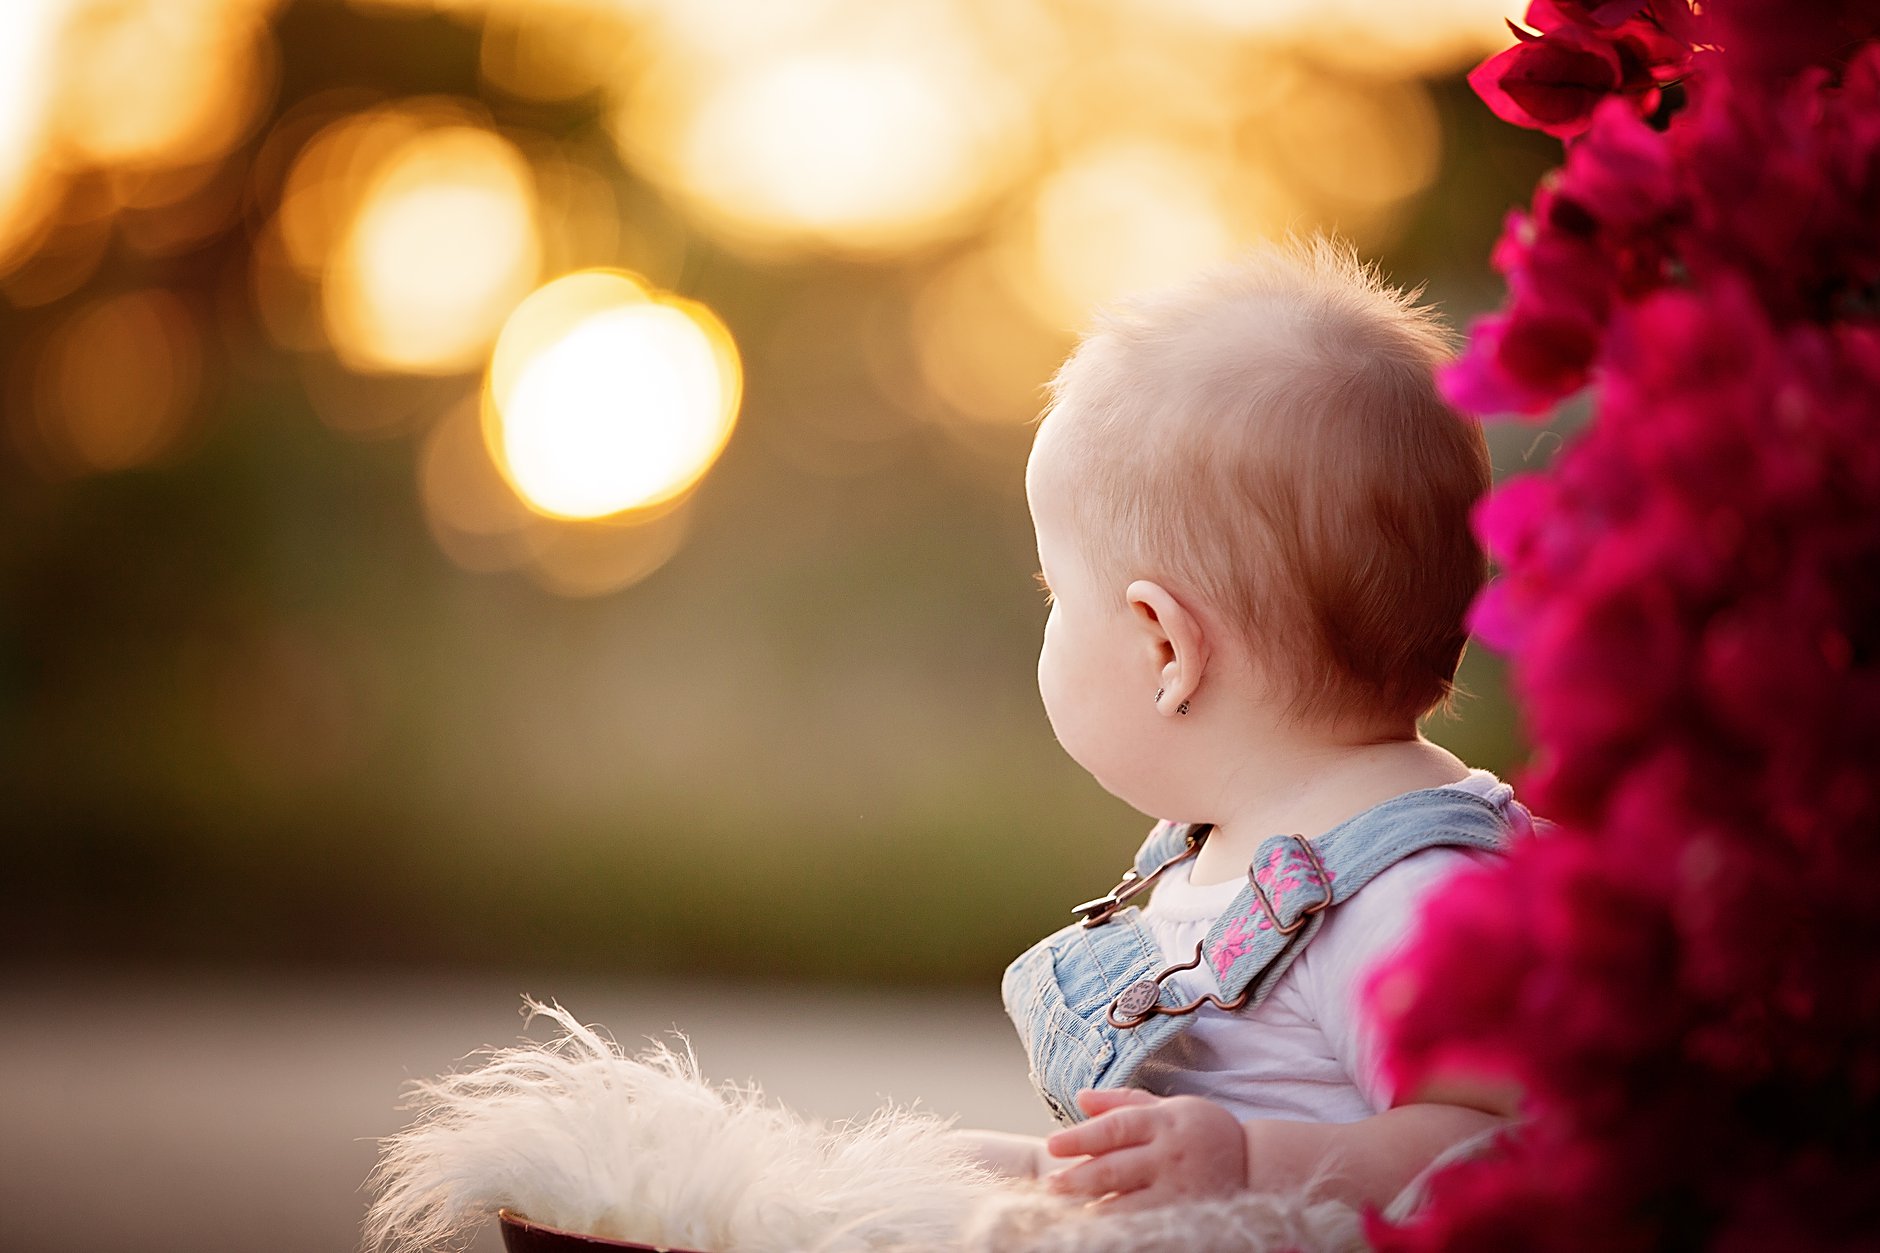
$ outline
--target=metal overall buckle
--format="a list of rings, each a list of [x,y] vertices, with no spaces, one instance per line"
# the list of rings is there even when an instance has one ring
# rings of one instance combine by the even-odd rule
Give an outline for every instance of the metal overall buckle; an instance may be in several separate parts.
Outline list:
[[[1075,906],[1071,912],[1081,917],[1083,927],[1092,928],[1105,923],[1129,901],[1147,889],[1166,871],[1196,854],[1212,829],[1212,824],[1199,824],[1188,828],[1183,849],[1163,862],[1144,877],[1131,868],[1111,891],[1104,896]]]
[[[1180,1006],[1164,1006],[1159,1003],[1160,985],[1173,975],[1197,968],[1203,960],[1205,939],[1197,942],[1193,959],[1167,967],[1153,977],[1137,980],[1115,997],[1106,1011],[1107,1022],[1117,1029],[1130,1029],[1157,1015],[1176,1017],[1188,1015],[1209,1004],[1224,1011],[1236,1011],[1245,1005],[1253,988],[1252,981],[1230,1002],[1211,992]],[[1298,933],[1312,915],[1323,911],[1332,903],[1331,879],[1320,857],[1307,839],[1297,834],[1286,837],[1297,843],[1310,867],[1321,898],[1303,907],[1292,923],[1283,925],[1274,902],[1251,868],[1248,877],[1258,903],[1278,935],[1285,937]],[[1165,864],[1134,888],[1131,895],[1182,858],[1178,857]]]
[[[1314,881],[1320,892],[1320,899],[1304,907],[1291,924],[1282,925],[1276,906],[1254,871],[1249,870],[1249,882],[1260,905],[1266,914],[1274,930],[1281,936],[1290,936],[1305,926],[1311,916],[1322,911],[1332,903],[1332,889],[1330,876],[1320,856],[1309,840],[1297,833],[1286,837],[1298,845],[1311,869]]]

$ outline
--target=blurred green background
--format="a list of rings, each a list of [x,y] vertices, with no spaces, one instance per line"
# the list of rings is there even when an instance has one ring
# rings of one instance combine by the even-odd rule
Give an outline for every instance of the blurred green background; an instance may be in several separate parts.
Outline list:
[[[1146,826],[1061,755],[1036,699],[1032,671],[1043,616],[1020,480],[1040,387],[1092,303],[1289,229],[1336,228],[1462,321],[1500,298],[1484,262],[1506,209],[1524,199],[1558,147],[1493,123],[1459,75],[1507,39],[1497,4],[991,3],[258,3],[30,3],[9,17],[16,83],[0,103],[0,366],[5,382],[0,468],[0,938],[10,964],[540,968],[988,986],[1007,959],[1113,880]],[[452,511],[449,475],[509,491],[475,438],[491,342],[523,294],[583,267],[620,267],[712,312],[737,346],[744,392],[730,443],[670,512],[578,521],[508,504]],[[357,243],[401,153],[441,131],[477,133],[485,167],[523,170],[503,238],[478,233],[492,182],[440,158],[407,166],[484,194],[435,208],[444,259]],[[1457,716],[1427,729],[1473,764],[1508,773],[1524,759],[1499,664],[1473,651]],[[1534,467],[1557,441],[1526,427],[1490,430],[1499,473]],[[452,331],[441,350],[386,347],[417,323]]]

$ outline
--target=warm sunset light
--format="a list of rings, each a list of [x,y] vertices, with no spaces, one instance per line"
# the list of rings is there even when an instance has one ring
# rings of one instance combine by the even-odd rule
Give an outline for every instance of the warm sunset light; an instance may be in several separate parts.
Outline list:
[[[914,338],[922,382],[955,413],[975,421],[1005,424],[1025,424],[1036,417],[1044,400],[1044,385],[1073,342],[1068,330],[1054,330],[1023,304],[990,256],[979,252],[958,260],[932,278],[918,295],[912,310]]]
[[[686,77],[653,78],[643,96],[626,101],[616,119],[626,147],[676,184],[724,233],[741,242],[769,245],[793,242],[852,252],[886,251],[934,238],[958,222],[1006,173],[1019,124],[1003,107],[1009,91],[979,67],[971,51],[902,31],[903,38],[862,44],[832,37],[823,45],[711,65]]]
[[[488,130],[459,126],[421,132],[388,156],[368,187],[326,270],[325,322],[333,346],[350,366],[369,370],[448,373],[472,367],[487,349],[507,314],[537,279],[541,249],[536,227],[534,192],[527,165],[511,144]]]
[[[1425,189],[1435,176],[1440,159],[1440,131],[1434,108],[1424,87],[1412,82],[1356,82],[1327,76],[1301,79],[1276,103],[1263,137],[1279,168],[1293,177],[1300,189],[1335,211],[1386,211]]]
[[[63,74],[52,98],[58,127],[73,153],[97,162],[184,163],[221,155],[247,132],[273,83],[275,54],[265,23],[273,4],[250,0],[144,0],[140,4],[69,4]]]
[[[1081,154],[1046,179],[1033,204],[1027,241],[1032,272],[1017,284],[1048,319],[1065,326],[1081,326],[1096,307],[1126,293],[1166,282],[1169,275],[1186,274],[1224,259],[1251,240],[1237,228],[1238,211],[1218,170],[1179,149],[1128,141],[1099,147]]]
[[[1427,72],[1480,56],[1506,41],[1506,18],[1519,16],[1525,5],[1518,0],[1424,0],[1416,4],[1394,4],[1371,0],[1111,0],[1120,7],[1133,10],[1141,18],[1227,35],[1293,42],[1328,64],[1395,74]]]
[[[735,422],[742,379],[737,353],[729,334],[715,316],[698,304],[651,292],[631,277],[618,271],[590,271],[564,277],[533,293],[512,315],[497,344],[489,381],[490,408],[486,435],[494,456],[519,494],[534,508],[556,518],[596,518],[659,505],[681,496],[704,475],[725,445]]]
[[[53,56],[66,6],[56,0],[16,0],[0,8],[0,255],[4,255],[13,235],[20,227],[14,212],[32,184],[35,161],[46,140],[48,82],[52,78]]]

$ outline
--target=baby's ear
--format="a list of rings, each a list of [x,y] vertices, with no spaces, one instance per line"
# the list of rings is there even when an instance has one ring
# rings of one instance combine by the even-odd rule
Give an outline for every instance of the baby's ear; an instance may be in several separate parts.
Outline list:
[[[1125,597],[1134,619],[1151,648],[1157,673],[1155,680],[1165,695],[1157,706],[1171,711],[1181,709],[1198,689],[1209,658],[1209,644],[1199,618],[1161,584],[1146,580],[1136,580],[1126,588]]]

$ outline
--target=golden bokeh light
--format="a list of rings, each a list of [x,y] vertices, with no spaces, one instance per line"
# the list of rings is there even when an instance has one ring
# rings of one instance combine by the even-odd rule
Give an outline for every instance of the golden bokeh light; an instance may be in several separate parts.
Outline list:
[[[203,372],[201,334],[194,316],[180,300],[161,289],[144,289],[95,300],[60,322],[39,356],[30,412],[35,428],[23,441],[44,460],[46,469],[59,474],[118,471],[146,464],[174,448],[189,433],[197,408]]]
[[[0,259],[12,253],[43,217],[46,196],[35,193],[44,178],[42,163],[50,121],[50,96],[57,51],[70,5],[68,0],[11,0],[0,7]]]
[[[509,312],[538,279],[541,253],[531,172],[514,146],[493,132],[464,125],[424,130],[390,153],[360,193],[358,208],[340,238],[325,273],[325,325],[334,350],[351,368],[378,372],[455,373],[478,364]]]
[[[70,193],[87,170],[96,170],[123,205],[146,209],[178,204],[211,183],[226,157],[248,135],[276,93],[279,56],[268,27],[278,0],[9,0],[0,6],[0,272],[18,267],[68,212]],[[231,217],[198,200],[156,227],[147,219],[134,247],[157,256],[226,226]]]
[[[279,159],[277,149],[291,144],[304,127],[335,111],[340,115],[324,122],[292,155],[280,185],[274,225],[288,262],[305,278],[318,280],[351,218],[356,214],[362,181],[372,175],[389,156],[433,126],[465,125],[479,115],[469,106],[453,101],[422,101],[381,108],[362,107],[358,94],[315,96],[289,115],[271,136],[258,164],[264,167]]]
[[[593,270],[562,277],[531,294],[512,314],[497,343],[489,376],[486,440],[499,467],[524,501],[549,517],[596,518],[663,505],[685,495],[709,469],[731,436],[740,399],[741,369],[735,345],[720,321],[703,306],[652,291],[622,271]]]
[[[668,279],[673,265],[648,265],[654,258],[644,253],[665,253],[669,262],[683,256],[683,244],[654,239],[646,215],[633,212],[617,193],[608,172],[612,155],[538,141],[523,150],[533,172],[540,227],[543,273],[567,273],[590,266],[623,263],[642,273],[655,272]]]
[[[535,176],[519,147],[490,127],[487,113],[473,102],[432,96],[376,106],[356,91],[336,91],[309,98],[286,118],[257,157],[254,193],[264,202],[279,201],[256,239],[251,265],[252,291],[263,323],[277,344],[300,351],[330,349],[349,370],[375,374],[451,374],[473,370],[483,361],[505,317],[539,279],[545,246]],[[577,205],[583,239],[592,239],[597,198],[589,191]]]
[[[301,352],[323,351],[328,347],[320,282],[347,226],[356,214],[362,185],[389,156],[429,128],[475,124],[481,117],[468,103],[430,98],[381,107],[375,95],[356,89],[338,89],[314,94],[291,107],[268,135],[254,161],[252,195],[258,203],[275,207],[255,238],[250,260],[251,293],[263,326],[276,345]]]
[[[1335,208],[1373,209],[1391,206],[1424,190],[1435,179],[1440,159],[1440,125],[1427,91],[1415,82],[1350,81],[1319,75],[1299,79],[1260,132],[1269,141],[1282,169],[1295,176],[1301,189]]]
[[[95,164],[194,163],[221,156],[246,134],[275,85],[275,51],[266,25],[274,4],[269,0],[129,0],[129,2],[75,4],[66,32],[54,109],[64,143],[78,156]]]
[[[1328,0],[1317,6],[1299,38],[1325,65],[1355,72],[1400,79],[1452,72],[1505,47],[1510,41],[1506,20],[1518,17],[1525,6],[1501,0],[1426,0],[1414,5],[1375,0]]]
[[[595,521],[557,522],[537,517],[522,533],[529,554],[528,573],[541,587],[567,597],[593,597],[616,592],[641,581],[665,565],[679,550],[689,530],[690,512],[688,504],[646,515]]]
[[[459,567],[479,574],[520,569],[544,588],[562,596],[584,597],[602,595],[636,583],[662,566],[678,551],[688,528],[688,513],[682,502],[597,521],[550,518],[530,508],[517,496],[489,454],[477,400],[451,408],[424,439],[418,460],[418,482],[427,528],[448,558]]]
[[[1260,0],[1252,4],[1247,0],[1130,0],[1144,16],[1154,15],[1166,20],[1186,21],[1224,32],[1240,35],[1281,36],[1290,34],[1307,26],[1311,18],[1325,7],[1327,0]]]
[[[1506,18],[1518,16],[1523,5],[1509,0],[1422,0],[1414,5],[1387,0],[1112,0],[1118,9],[1144,24],[1183,26],[1220,35],[1294,47],[1322,65],[1400,77],[1446,72],[1504,47],[1508,40]]]
[[[927,282],[913,305],[913,330],[922,380],[952,411],[977,422],[1024,423],[1036,417],[1043,402],[1043,386],[1070,347],[1071,335],[1048,327],[1010,291],[994,259],[979,252],[953,262]]]
[[[561,102],[606,89],[622,71],[623,52],[631,43],[625,5],[589,0],[533,0],[529,3],[489,3],[482,24],[478,69],[484,81],[511,96],[534,101]]]
[[[879,16],[878,10],[887,6],[870,5],[864,0],[794,0],[784,5],[771,0],[597,0],[602,4],[617,4],[645,23],[644,31],[654,39],[661,53],[690,61],[708,59],[723,63],[772,56],[781,48],[801,47],[826,40],[832,32],[852,32]],[[899,20],[935,8],[931,0],[901,0]]]
[[[1231,169],[1223,158],[1137,138],[1093,145],[1072,157],[1042,181],[1019,232],[1008,240],[1007,258],[1013,268],[1012,283],[1050,327],[1081,327],[1095,309],[1128,293],[1156,287],[1228,259],[1260,238],[1280,234],[1297,225],[1306,207],[1280,184],[1248,171]]]
[[[723,45],[650,66],[612,115],[626,157],[683,193],[690,205],[726,239],[750,248],[801,247],[865,254],[900,250],[960,231],[1010,179],[1028,141],[1028,115],[1013,84],[994,71],[988,57],[954,26],[955,10],[932,5],[858,7],[825,4],[817,21],[802,13],[745,23],[776,34],[759,45],[733,23],[718,34]],[[683,38],[708,39],[696,12],[682,21],[669,11]]]
[[[817,237],[846,246],[883,245],[953,214],[974,195],[981,155],[970,127],[961,123],[973,107],[928,67],[853,56],[805,54],[770,65],[728,82],[704,102],[681,141],[680,159],[690,188],[724,216],[759,231],[767,228]]]

